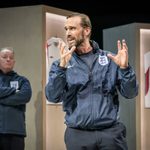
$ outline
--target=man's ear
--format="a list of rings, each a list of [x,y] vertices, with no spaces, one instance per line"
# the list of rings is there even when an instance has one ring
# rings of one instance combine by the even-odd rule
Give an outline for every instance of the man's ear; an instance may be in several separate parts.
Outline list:
[[[88,36],[91,32],[91,28],[87,27],[84,29],[84,31],[86,36]]]

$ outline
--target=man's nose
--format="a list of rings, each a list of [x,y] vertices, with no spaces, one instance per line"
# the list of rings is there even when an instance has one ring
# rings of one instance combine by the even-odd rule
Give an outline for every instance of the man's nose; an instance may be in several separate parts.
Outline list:
[[[67,37],[69,35],[71,35],[71,34],[70,30],[67,30],[66,33]]]
[[[10,61],[12,59],[9,57],[7,57],[7,61]]]

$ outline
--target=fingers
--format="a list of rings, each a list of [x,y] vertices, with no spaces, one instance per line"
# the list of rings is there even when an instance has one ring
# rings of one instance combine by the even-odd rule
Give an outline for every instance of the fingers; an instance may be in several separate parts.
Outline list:
[[[118,51],[122,49],[120,40],[117,41]]]
[[[60,49],[60,54],[61,56],[67,51],[65,50],[66,44],[64,42],[60,41],[59,44],[58,48]]]
[[[122,49],[128,50],[128,49],[125,39],[123,39],[122,42]]]
[[[124,50],[128,50],[128,49],[125,39],[123,39],[122,42],[122,44],[120,40],[117,41],[118,51],[124,49]]]
[[[70,50],[69,49],[70,53],[74,52],[76,48],[76,46],[73,46]]]
[[[63,56],[64,57],[68,56],[68,55],[73,53],[76,48],[74,45],[70,50],[66,51]]]
[[[110,54],[107,54],[108,57],[114,61],[115,60],[115,56],[113,56],[113,55],[109,53]]]
[[[58,47],[60,50],[60,54],[62,58],[63,58],[69,55],[70,54],[72,54],[76,48],[74,45],[70,50],[69,50],[64,42],[61,41],[59,44],[59,47]]]

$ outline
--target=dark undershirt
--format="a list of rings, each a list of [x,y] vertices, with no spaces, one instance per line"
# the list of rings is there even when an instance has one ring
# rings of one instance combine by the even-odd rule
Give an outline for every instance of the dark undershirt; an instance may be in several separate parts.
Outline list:
[[[93,63],[94,58],[95,54],[94,56],[93,51],[90,51],[90,52],[82,54],[83,55],[79,55],[80,58],[87,64],[89,68],[91,68]]]

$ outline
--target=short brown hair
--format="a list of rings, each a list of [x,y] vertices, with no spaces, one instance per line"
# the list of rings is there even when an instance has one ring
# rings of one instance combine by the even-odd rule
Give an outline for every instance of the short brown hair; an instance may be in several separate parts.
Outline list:
[[[92,27],[90,19],[86,14],[80,13],[73,13],[69,15],[68,14],[67,19],[73,17],[79,16],[81,19],[81,25],[84,29],[84,27],[88,27],[92,29]]]

